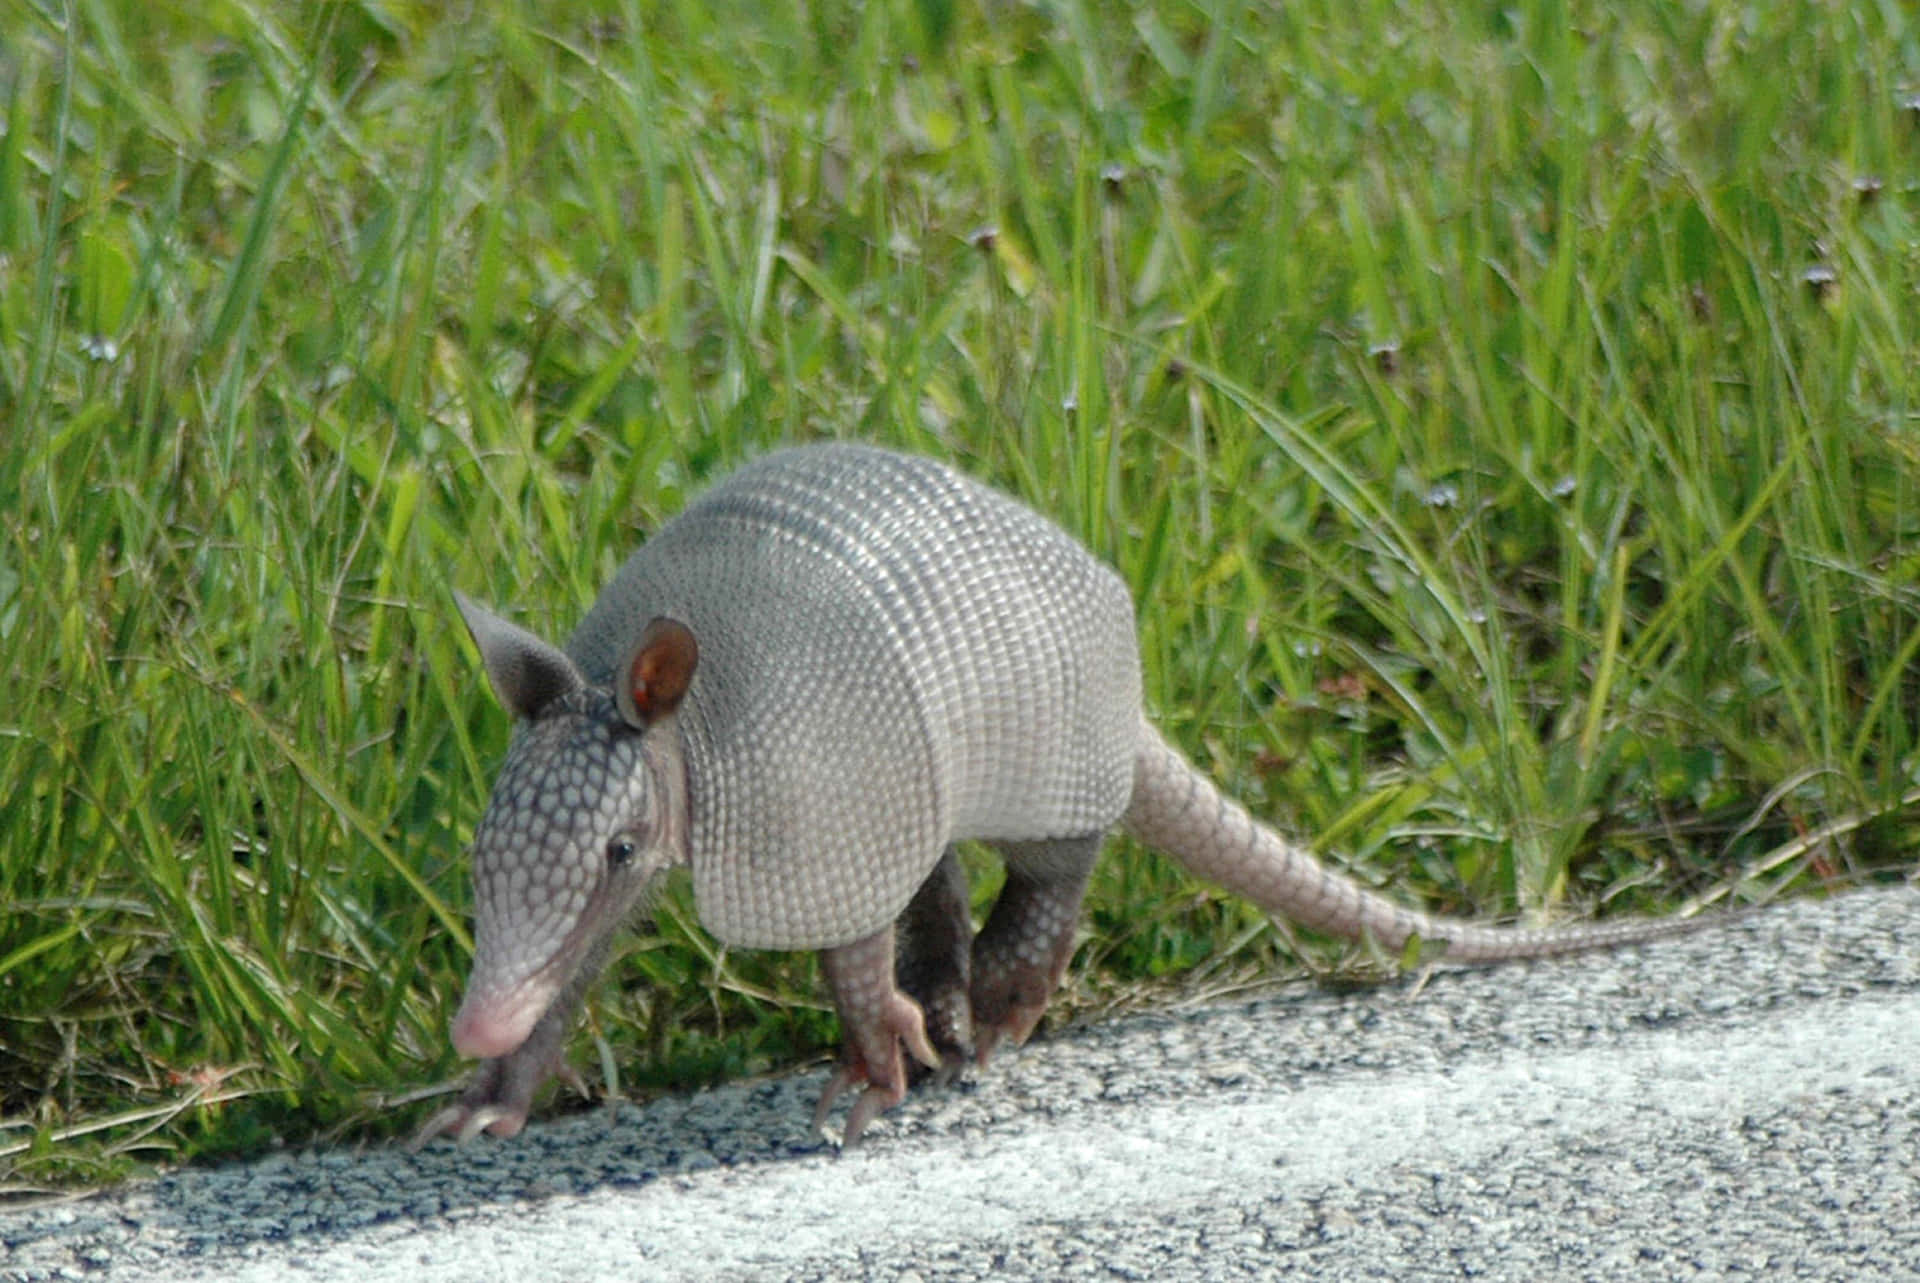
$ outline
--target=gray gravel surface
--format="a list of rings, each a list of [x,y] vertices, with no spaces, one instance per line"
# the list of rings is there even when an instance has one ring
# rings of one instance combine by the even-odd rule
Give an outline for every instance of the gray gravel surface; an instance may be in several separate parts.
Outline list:
[[[302,1152],[216,1170],[193,1170],[66,1205],[0,1212],[0,1278],[295,1280],[796,1279],[1232,1279],[1289,1275],[1346,1279],[1920,1279],[1920,890],[1897,888],[1774,907],[1688,937],[1607,954],[1465,972],[1343,995],[1311,992],[1127,1018],[1071,1030],[997,1061],[977,1082],[921,1095],[873,1128],[860,1151],[838,1158],[805,1131],[820,1072],[537,1125],[514,1143]]]

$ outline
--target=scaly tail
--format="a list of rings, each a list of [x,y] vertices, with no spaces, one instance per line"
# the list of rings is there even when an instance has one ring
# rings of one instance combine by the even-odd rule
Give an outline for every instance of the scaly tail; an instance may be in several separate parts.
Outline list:
[[[1638,920],[1537,929],[1494,927],[1438,918],[1402,906],[1321,864],[1314,856],[1254,819],[1243,806],[1224,795],[1149,723],[1141,721],[1133,793],[1123,824],[1136,838],[1173,857],[1192,873],[1249,899],[1268,912],[1321,931],[1352,939],[1369,938],[1396,954],[1413,938],[1444,946],[1448,962],[1474,962],[1537,957],[1637,943],[1699,929],[1705,919]]]

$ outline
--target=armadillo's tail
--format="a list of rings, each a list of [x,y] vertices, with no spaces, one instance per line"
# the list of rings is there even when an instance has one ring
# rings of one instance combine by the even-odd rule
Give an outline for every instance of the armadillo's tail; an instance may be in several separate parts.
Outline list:
[[[1123,825],[1143,842],[1177,859],[1189,871],[1253,901],[1267,912],[1348,939],[1369,938],[1396,954],[1413,938],[1444,947],[1447,961],[1482,961],[1543,956],[1638,942],[1698,928],[1698,921],[1671,919],[1576,925],[1541,929],[1492,927],[1438,918],[1403,907],[1331,868],[1252,817],[1244,807],[1222,793],[1152,726],[1142,721],[1136,755],[1134,788]]]

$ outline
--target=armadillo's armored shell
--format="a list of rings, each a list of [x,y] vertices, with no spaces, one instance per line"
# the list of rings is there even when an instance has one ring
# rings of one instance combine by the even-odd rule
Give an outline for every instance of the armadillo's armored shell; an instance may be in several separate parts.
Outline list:
[[[566,648],[591,683],[606,683],[647,621],[662,615],[687,623],[700,644],[700,663],[680,714],[689,778],[689,856],[702,923],[732,945],[791,949],[830,947],[876,932],[899,914],[951,839],[1032,839],[1104,832],[1125,810],[1131,787],[1140,693],[1131,601],[1122,582],[1061,531],[1024,507],[934,462],[855,446],[831,445],[784,452],[738,471],[654,535],[619,571]]]

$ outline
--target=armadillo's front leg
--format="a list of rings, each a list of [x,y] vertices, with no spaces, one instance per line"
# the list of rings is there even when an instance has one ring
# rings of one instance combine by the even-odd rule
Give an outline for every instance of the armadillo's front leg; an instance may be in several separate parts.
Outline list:
[[[1003,1037],[1022,1044],[1040,1020],[1070,961],[1082,898],[1104,836],[1098,835],[1036,842],[996,843],[1007,864],[1006,883],[973,947],[971,999],[978,1059],[983,1064]]]
[[[585,994],[601,969],[611,945],[611,935],[597,945],[530,1032],[525,1041],[507,1055],[482,1061],[460,1098],[428,1119],[408,1146],[416,1151],[435,1136],[450,1135],[463,1144],[484,1130],[502,1138],[514,1136],[524,1127],[535,1091],[553,1076],[585,1096],[590,1094],[577,1071],[563,1061],[566,1040]]]
[[[561,1059],[572,1010],[561,1012],[557,1003],[535,1026],[525,1042],[507,1056],[482,1061],[458,1100],[432,1116],[414,1137],[409,1148],[417,1150],[436,1135],[450,1135],[463,1144],[484,1130],[501,1137],[515,1136],[525,1124],[535,1091],[549,1078],[557,1076],[584,1095],[589,1094],[578,1073]]]
[[[894,928],[890,925],[871,937],[822,951],[821,960],[843,1028],[843,1064],[829,1082],[816,1109],[814,1127],[820,1129],[834,1100],[851,1084],[866,1084],[850,1113],[843,1132],[843,1146],[852,1147],[871,1119],[904,1098],[907,1082],[901,1046],[929,1068],[939,1068],[940,1060],[927,1038],[923,1014],[918,1004],[897,989],[894,971]]]
[[[973,1021],[969,994],[973,935],[970,892],[966,871],[953,848],[949,848],[900,918],[896,970],[899,987],[922,1008],[929,1040],[942,1059],[939,1076],[944,1079],[974,1058]]]

